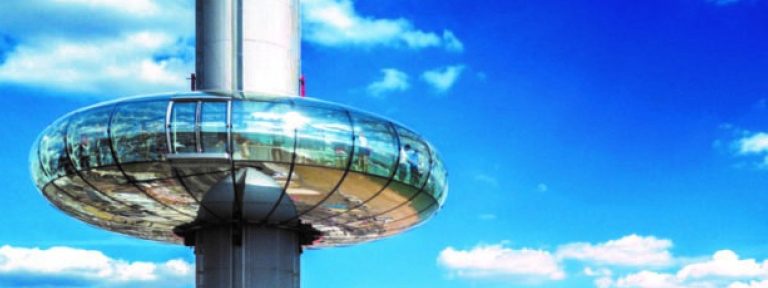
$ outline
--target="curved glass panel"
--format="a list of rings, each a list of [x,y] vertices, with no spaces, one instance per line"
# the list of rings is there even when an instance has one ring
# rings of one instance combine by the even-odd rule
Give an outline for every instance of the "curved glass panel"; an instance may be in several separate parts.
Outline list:
[[[81,112],[75,115],[70,118],[67,136],[68,148],[75,168],[79,171],[90,170],[93,168],[114,165],[113,159],[109,145],[109,141],[107,128],[113,107],[109,106]]]
[[[227,122],[227,111],[228,103],[226,102],[220,101],[218,102],[202,102],[200,119],[201,133],[201,146],[203,152],[208,153],[225,153],[228,151]]]
[[[176,179],[170,178],[172,179],[167,179],[136,183],[140,188],[153,199],[190,215],[197,215],[197,211],[199,207],[197,202]]]
[[[403,204],[416,195],[418,191],[416,187],[395,181],[392,181],[386,188],[386,189],[363,205],[347,212],[350,216],[350,220],[355,221],[359,219],[366,219],[366,221],[377,221],[370,216],[379,215]]]
[[[148,239],[179,243],[180,239],[172,233],[173,226],[168,226],[152,220],[134,220],[118,216],[114,214],[78,202],[68,194],[52,185],[49,185],[42,189],[43,193],[49,201],[62,211],[91,225],[105,229],[138,237]]]
[[[261,161],[290,163],[293,157],[295,127],[288,116],[292,110],[290,104],[284,103],[267,102],[235,101],[232,105],[232,133],[234,149],[233,159],[247,161]]]
[[[430,189],[426,192],[429,192],[442,205],[443,202],[447,193],[447,179],[448,175],[443,163],[439,158],[439,154],[433,151],[433,166],[432,170],[430,174],[430,183],[431,181]]]
[[[378,216],[388,220],[394,220],[401,219],[417,214],[422,211],[426,209],[430,206],[435,202],[434,198],[428,193],[426,191],[422,191],[406,204],[399,207],[380,216]],[[427,184],[427,186],[432,186],[431,184]]]
[[[172,173],[168,164],[163,161],[168,149],[165,126],[168,101],[157,101],[155,102],[138,102],[119,104],[112,118],[111,126],[113,147],[118,160],[126,174],[134,180],[140,181],[167,178],[171,177]]]
[[[171,138],[173,153],[193,153],[197,152],[196,133],[196,117],[198,102],[174,102],[172,111],[170,124]]]
[[[40,145],[40,156],[42,163],[42,169],[46,176],[47,176],[45,182],[49,182],[54,179],[62,176],[75,174],[74,169],[67,154],[67,153],[64,141],[67,123],[66,119],[60,119],[46,130],[41,138]]]
[[[401,127],[396,127],[400,137],[401,149],[400,161],[396,179],[400,181],[420,188],[425,183],[430,160],[430,152],[427,145],[414,133]]]
[[[311,107],[299,107],[298,111],[290,113],[286,115],[287,123],[290,127],[295,127],[297,131],[297,146],[296,153],[297,155],[296,164],[306,164],[318,166],[333,167],[340,169],[346,169],[349,162],[352,144],[352,130],[350,124],[350,120],[346,112],[338,110],[322,109]]]
[[[78,176],[73,176],[71,177],[62,177],[53,181],[54,184],[63,190],[68,192],[70,196],[80,202],[102,209],[109,209],[114,207],[114,203],[120,206],[124,206],[124,205],[116,203],[91,187],[84,182]]]
[[[336,169],[302,165],[295,165],[290,184],[287,189],[287,194],[294,203],[300,215],[311,209],[327,197],[338,184],[345,171]],[[333,214],[327,213],[325,216],[330,216]]]
[[[419,213],[419,217],[421,221],[424,221],[430,217],[439,209],[440,205],[439,203],[435,202],[432,203],[432,204],[425,209],[424,209]]]
[[[296,205],[299,214],[303,214],[328,197],[339,184],[350,162],[353,141],[350,120],[346,112],[338,110],[312,107],[299,107],[297,111],[287,117],[297,131],[296,163],[287,192]]]
[[[384,177],[390,177],[397,161],[398,154],[397,140],[391,125],[387,122],[358,114],[352,114],[355,134],[355,153],[353,163],[351,170],[372,174]]]
[[[134,221],[141,221],[149,223],[156,223],[159,225],[170,225],[178,223],[165,218],[156,216],[153,211],[143,211],[134,206],[120,202],[100,192],[95,190],[78,177],[61,177],[53,183],[70,197],[83,204],[97,208],[101,210],[106,211],[116,216],[125,217],[129,220]]]
[[[177,211],[162,205],[148,196],[149,192],[145,193],[137,188],[133,184],[116,182],[111,183],[107,181],[93,183],[98,189],[111,198],[126,204],[141,215],[155,215],[172,222],[180,224],[186,221],[190,221],[193,214],[183,214]]]
[[[42,138],[42,133],[34,143],[29,155],[30,172],[33,180],[36,186],[39,190],[47,184],[47,177],[43,171],[39,155],[40,151],[40,142]]]
[[[371,198],[377,193],[381,191],[384,185],[388,182],[387,178],[350,171],[346,176],[339,189],[324,202],[322,207],[325,215],[322,215],[323,218],[329,215],[334,216],[330,221],[343,223],[353,221],[365,216],[351,213],[345,213],[349,210],[365,204],[365,201]],[[349,217],[357,216],[357,218],[349,218]]]

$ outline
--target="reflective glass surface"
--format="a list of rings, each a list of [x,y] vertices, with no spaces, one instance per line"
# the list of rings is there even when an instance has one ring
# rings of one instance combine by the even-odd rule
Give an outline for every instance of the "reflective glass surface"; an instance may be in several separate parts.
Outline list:
[[[108,132],[107,130],[113,108],[111,105],[106,107],[100,108],[76,114],[71,119],[68,126],[67,135],[68,148],[73,164],[78,171],[87,171],[93,168],[114,165],[114,161],[111,152]]]
[[[352,115],[354,126],[355,136],[355,157],[351,169],[355,171],[386,177],[390,177],[393,171],[396,167],[395,165],[398,161],[398,153],[397,140],[393,127],[390,123],[362,115],[357,112]]]
[[[74,174],[74,169],[71,162],[64,143],[66,130],[68,122],[59,120],[44,131],[39,144],[40,153],[39,153],[42,164],[43,175],[44,179],[43,182],[48,182],[59,177],[69,174]]]
[[[153,101],[151,102],[139,102],[118,104],[113,116],[110,125],[113,147],[119,163],[127,175],[135,180],[148,180],[172,177],[168,164],[164,162],[168,149],[165,125],[167,114],[168,101]]]
[[[220,101],[214,102],[206,101],[201,103],[201,118],[200,122],[201,130],[201,146],[202,152],[209,153],[225,153],[228,151],[227,124],[227,102]]]
[[[234,101],[232,107],[232,128],[234,152],[233,156],[234,160],[284,162],[291,163],[293,156],[295,131],[298,120],[289,103],[279,102],[258,102]]]
[[[351,161],[352,143],[352,130],[349,117],[345,111],[303,106],[299,106],[295,113],[288,118],[295,123],[297,139],[296,158],[291,183],[288,187],[287,192],[296,205],[299,214],[304,214],[318,205],[334,193]]]
[[[195,125],[198,102],[194,101],[195,102],[175,102],[173,105],[173,109],[170,123],[172,148],[174,153],[192,153],[197,152],[196,129]]]
[[[397,130],[400,137],[401,146],[399,167],[397,173],[396,179],[401,182],[420,187],[425,183],[431,159],[431,155],[427,145],[414,133],[402,127],[398,127]]]
[[[206,195],[217,189],[240,189],[251,207],[243,211],[247,221],[288,226],[303,223],[311,225],[324,236],[312,245],[319,247],[353,244],[382,238],[405,231],[422,223],[437,211],[444,202],[448,187],[446,170],[438,155],[430,145],[411,130],[379,117],[326,102],[301,98],[287,98],[238,94],[227,96],[197,93],[178,95],[163,95],[128,99],[81,110],[56,121],[41,134],[30,155],[30,168],[37,186],[55,206],[70,215],[95,226],[142,238],[178,243],[182,240],[172,234],[173,227],[192,222],[203,210],[222,221],[233,221],[214,206],[216,202],[206,202]]]

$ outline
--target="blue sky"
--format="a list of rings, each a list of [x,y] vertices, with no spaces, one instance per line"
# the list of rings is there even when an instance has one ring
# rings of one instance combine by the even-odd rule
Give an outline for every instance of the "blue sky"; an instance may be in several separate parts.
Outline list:
[[[310,96],[353,106],[392,118],[420,132],[439,149],[449,170],[450,194],[445,208],[424,226],[393,238],[354,247],[306,251],[302,259],[302,285],[311,287],[768,287],[768,210],[768,17],[768,2],[761,0],[567,1],[304,0],[303,68]],[[13,0],[0,2],[0,128],[4,217],[0,222],[0,287],[70,286],[75,287],[190,287],[194,281],[192,252],[188,248],[138,240],[89,227],[53,209],[33,187],[27,168],[29,149],[38,133],[62,114],[95,102],[129,95],[187,89],[186,76],[194,70],[193,1]]]

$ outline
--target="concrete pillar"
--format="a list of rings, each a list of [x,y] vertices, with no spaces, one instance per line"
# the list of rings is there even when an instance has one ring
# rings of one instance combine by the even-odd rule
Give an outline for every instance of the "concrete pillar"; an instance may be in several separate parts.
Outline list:
[[[299,234],[290,230],[260,227],[253,225],[244,225],[240,227],[233,225],[221,225],[204,228],[196,232],[195,250],[196,258],[196,277],[197,287],[204,288],[270,288],[274,287],[287,288],[298,288],[300,284],[299,276],[301,248]]]
[[[196,0],[196,69],[198,89],[208,91],[236,91],[255,92],[264,94],[298,96],[300,65],[300,35],[299,0]]]

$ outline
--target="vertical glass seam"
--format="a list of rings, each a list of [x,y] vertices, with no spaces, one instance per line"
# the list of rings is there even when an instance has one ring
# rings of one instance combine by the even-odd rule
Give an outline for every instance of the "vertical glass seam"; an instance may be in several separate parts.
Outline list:
[[[289,168],[289,172],[286,178],[286,182],[278,199],[275,203],[270,211],[267,215],[262,222],[267,223],[272,215],[277,209],[280,204],[287,193],[287,189],[290,185],[295,167],[297,157],[296,152],[298,144],[298,128],[295,128],[293,132],[293,147],[291,161]],[[295,102],[292,100],[288,100],[292,111],[295,110]]]
[[[112,113],[110,114],[108,126],[108,137],[109,145],[113,159],[115,162],[116,166],[126,180],[130,184],[141,192],[150,199],[161,205],[182,215],[183,215],[195,218],[195,215],[191,215],[181,211],[171,206],[164,203],[153,197],[142,188],[134,181],[128,175],[123,168],[122,164],[117,156],[117,153],[114,146],[112,131],[113,118],[120,104],[115,104]],[[165,217],[158,215],[159,216],[171,220],[170,218]]]
[[[176,153],[175,148],[172,141],[171,132],[171,124],[173,109],[175,104],[175,100],[170,100],[167,108],[165,120],[166,143],[168,153],[170,154],[174,154]]]
[[[387,123],[391,130],[396,141],[397,147],[397,156],[394,163],[393,162],[394,167],[387,180],[380,190],[370,197],[361,203],[344,211],[322,219],[322,221],[342,215],[348,213],[353,210],[357,209],[365,205],[377,197],[385,191],[394,180],[395,176],[396,176],[400,166],[399,164],[401,160],[401,153],[402,145],[399,134],[397,130],[395,125],[391,122],[387,122]]]
[[[400,204],[399,204],[392,208],[380,213],[376,215],[368,216],[353,222],[351,224],[359,223],[365,220],[372,219],[384,215],[397,209],[409,203],[410,203],[424,191],[428,183],[431,176],[431,173],[433,169],[433,162],[431,148],[430,150],[429,145],[426,145],[429,156],[429,169],[426,175],[426,179],[419,189],[419,191],[412,196],[407,200]],[[418,139],[421,141],[427,143],[422,139]]]
[[[349,111],[348,110],[344,110],[346,116],[347,116],[350,127],[351,141],[350,152],[348,155],[347,164],[343,173],[341,177],[337,183],[329,192],[326,196],[317,203],[305,211],[298,215],[282,223],[286,223],[298,219],[303,216],[313,211],[327,201],[332,195],[336,193],[341,186],[345,180],[350,170],[352,165],[356,147],[355,143],[356,135],[354,129],[354,121]]]
[[[195,146],[197,153],[203,153],[202,140],[202,122],[201,124],[202,118],[202,101],[195,101],[196,105],[195,110],[194,124]]]
[[[81,172],[78,168],[74,166],[74,162],[70,155],[72,155],[69,149],[68,140],[69,130],[71,123],[71,118],[67,118],[67,122],[64,128],[64,141],[63,143],[66,156],[71,166],[77,177],[81,179],[84,183],[90,187],[95,191],[109,199],[126,207],[130,207],[128,204],[109,195],[105,193],[99,189],[84,177]],[[71,117],[75,117],[81,115],[87,115],[86,111],[70,116]],[[57,185],[56,187],[64,191]]]

